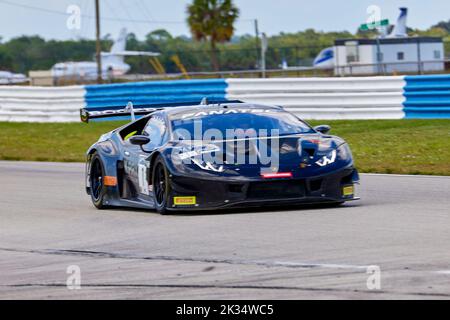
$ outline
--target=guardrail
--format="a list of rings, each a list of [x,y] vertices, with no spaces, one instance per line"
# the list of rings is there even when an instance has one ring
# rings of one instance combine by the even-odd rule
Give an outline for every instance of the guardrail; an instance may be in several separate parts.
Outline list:
[[[74,122],[79,121],[79,108],[85,104],[85,90],[83,86],[57,87],[36,87],[14,86],[0,86],[0,121],[21,122]]]
[[[199,102],[203,97],[220,100],[227,99],[266,104],[280,105],[305,119],[387,119],[414,118],[450,118],[450,75],[434,76],[388,77],[308,78],[233,79],[178,80],[168,81],[153,81],[117,84],[62,87],[34,87],[6,86],[0,87],[0,121],[57,122],[79,122],[79,111],[80,107],[101,108],[110,105],[125,105],[131,100],[135,105],[154,103],[173,103],[183,101]]]
[[[425,76],[409,76],[405,77],[406,85],[404,89],[404,95],[406,99],[404,103],[404,110],[407,118],[450,118],[450,75],[429,75]]]
[[[130,83],[99,85],[90,85],[86,86],[86,105],[88,109],[91,107],[101,107],[115,105],[126,105],[128,101],[132,101],[136,105],[142,104],[191,101],[195,103],[200,101],[204,97],[220,100],[225,99],[225,90],[227,85],[224,79],[210,79],[208,80],[186,80],[164,81],[154,81]]]
[[[264,70],[259,69],[239,70],[217,71],[199,71],[183,73],[141,74],[129,74],[111,77],[104,81],[111,83],[118,83],[144,81],[195,79],[216,79],[220,78],[224,79],[233,78],[301,78],[320,77],[327,78],[335,76],[346,77],[391,76],[425,74],[441,74],[450,72],[450,59],[438,60],[406,61],[371,63],[364,63],[356,62],[329,68],[316,68],[309,66],[293,66],[285,68],[270,69]],[[54,78],[45,71],[40,72],[32,71],[30,75],[32,85],[53,85],[57,86],[85,84],[92,84],[92,78],[86,78],[81,75]]]
[[[398,119],[404,117],[403,108],[403,89],[405,82],[403,77],[367,77],[365,78],[297,78],[275,79],[228,79],[227,98],[260,103],[281,105],[290,111],[305,119]]]

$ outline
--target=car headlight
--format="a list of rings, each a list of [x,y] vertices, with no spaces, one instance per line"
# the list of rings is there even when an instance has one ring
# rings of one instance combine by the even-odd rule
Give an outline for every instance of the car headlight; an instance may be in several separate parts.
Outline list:
[[[349,161],[353,159],[352,154],[349,145],[346,143],[344,143],[337,148],[337,155],[339,159],[345,161]]]

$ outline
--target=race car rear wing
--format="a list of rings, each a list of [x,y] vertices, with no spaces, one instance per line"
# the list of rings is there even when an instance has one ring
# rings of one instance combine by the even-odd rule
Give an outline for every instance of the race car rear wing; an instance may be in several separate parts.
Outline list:
[[[82,122],[88,123],[91,119],[110,118],[114,117],[131,116],[133,122],[135,119],[135,115],[147,115],[158,110],[160,110],[163,108],[147,107],[141,107],[135,108],[131,105],[130,109],[130,102],[126,107],[122,109],[118,109],[117,107],[107,107],[100,110],[89,110],[85,108],[80,109],[80,118]]]
[[[134,107],[132,102],[128,102],[127,106],[124,109],[123,106],[111,106],[95,108],[84,108],[80,109],[80,118],[82,122],[88,123],[91,119],[110,118],[116,117],[131,116],[131,120],[134,121],[136,115],[147,115],[154,112],[158,110],[162,110],[169,107],[194,106],[199,105],[209,105],[225,103],[244,103],[239,100],[207,100],[204,97],[200,103],[190,102],[178,102],[174,103],[154,104],[148,104]]]

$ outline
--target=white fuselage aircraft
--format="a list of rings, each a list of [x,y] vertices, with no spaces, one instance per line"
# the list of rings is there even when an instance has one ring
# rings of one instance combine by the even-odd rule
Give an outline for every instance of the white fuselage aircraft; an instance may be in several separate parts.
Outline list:
[[[101,52],[102,60],[102,78],[107,79],[113,77],[124,75],[130,70],[130,66],[124,62],[124,56],[158,56],[160,53],[136,51],[126,51],[126,40],[127,34],[126,29],[122,29],[118,39],[116,40],[111,48],[110,52]],[[80,62],[64,62],[55,64],[51,70],[53,78],[77,78],[85,80],[95,80],[97,77],[97,63],[94,61],[82,61]]]
[[[0,71],[0,84],[16,84],[23,83],[28,81],[28,79],[25,75],[21,74],[18,74],[7,71]]]
[[[335,47],[330,47],[322,50],[315,59],[313,63],[313,67],[317,69],[330,69],[334,68],[335,64],[335,58],[334,60],[335,52]],[[380,37],[395,38],[404,38],[408,37],[407,32],[407,15],[408,9],[401,7],[400,10],[400,14],[397,20],[397,22],[393,29],[389,35],[383,35]]]

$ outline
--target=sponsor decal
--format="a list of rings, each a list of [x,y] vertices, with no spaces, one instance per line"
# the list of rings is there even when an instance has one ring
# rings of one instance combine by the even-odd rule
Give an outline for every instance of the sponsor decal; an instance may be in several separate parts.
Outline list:
[[[215,166],[213,163],[209,162],[201,162],[196,159],[192,159],[193,164],[194,163],[200,168],[204,170],[207,170],[220,173],[225,171],[223,165],[219,166]]]
[[[117,178],[113,176],[105,176],[104,179],[104,185],[107,186],[116,186],[117,184]]]
[[[122,114],[126,115],[129,114],[129,110],[125,109],[112,110],[94,111],[88,111],[83,109],[81,112],[82,112],[82,116],[92,116],[113,115]],[[154,108],[134,108],[135,113],[136,112],[150,112],[148,113],[158,110]]]
[[[246,109],[221,109],[205,111],[201,111],[194,113],[181,114],[181,119],[185,120],[185,119],[202,117],[214,115],[238,114],[242,114],[249,113],[255,114],[270,113],[277,112],[277,110],[267,109],[256,109],[250,108]]]
[[[129,115],[132,113],[129,108],[124,108],[124,109],[102,110],[94,110],[96,111],[91,110],[81,109],[80,112],[80,117],[82,122],[89,122],[89,119],[93,118],[113,116],[120,115]],[[156,108],[147,108],[143,107],[145,108],[135,108],[133,109],[134,113],[139,114],[145,114],[153,112],[159,110]]]
[[[178,197],[174,197],[174,204],[177,205],[195,205],[196,203],[196,197],[194,196],[176,196]]]
[[[149,185],[148,176],[148,169],[150,165],[148,161],[147,161],[143,158],[141,158],[138,164],[138,174],[139,190],[141,194],[150,195]]]
[[[352,196],[354,193],[354,187],[352,184],[351,186],[347,186],[343,187],[343,191],[342,189],[343,196]]]
[[[330,157],[324,156],[320,159],[321,160],[316,161],[316,164],[322,167],[334,163],[336,159],[336,150],[333,150],[329,156]]]
[[[206,146],[197,147],[197,149],[190,151],[182,152],[178,154],[179,158],[182,160],[191,159],[189,158],[197,157],[203,154],[211,153],[216,152],[220,152],[221,150],[218,146],[212,145],[204,145]]]
[[[158,128],[161,133],[165,132],[166,128],[166,124],[164,119],[163,117],[158,115],[154,115],[149,121],[147,125],[148,127],[148,124],[152,124],[154,126]]]

